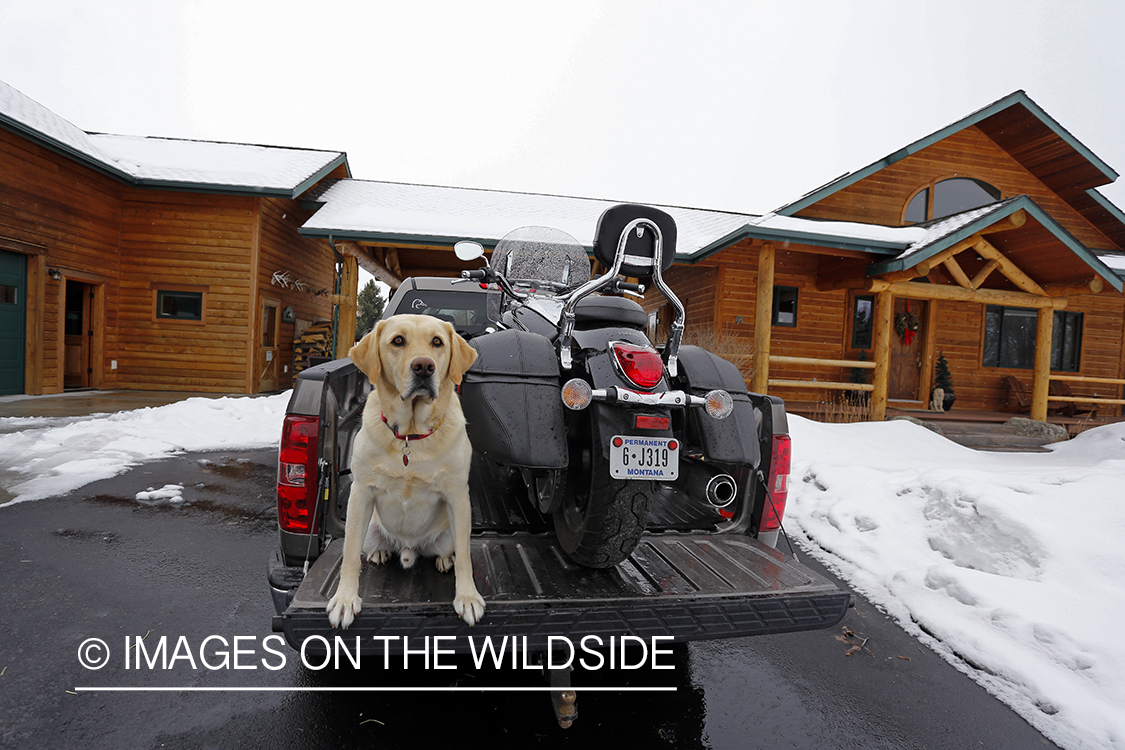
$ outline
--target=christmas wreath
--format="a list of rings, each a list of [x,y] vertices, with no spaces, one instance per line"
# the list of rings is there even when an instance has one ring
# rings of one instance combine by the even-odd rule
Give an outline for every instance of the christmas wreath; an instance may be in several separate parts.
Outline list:
[[[909,311],[896,313],[894,320],[896,334],[908,345],[912,343],[920,324],[920,319],[916,314]]]

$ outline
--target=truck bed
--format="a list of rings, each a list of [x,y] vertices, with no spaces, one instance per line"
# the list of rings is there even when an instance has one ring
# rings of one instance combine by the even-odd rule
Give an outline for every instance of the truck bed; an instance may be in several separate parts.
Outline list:
[[[371,639],[372,635],[400,637],[386,651],[400,654],[404,637],[412,650],[424,647],[424,636],[455,636],[453,650],[466,651],[469,637],[525,635],[529,651],[543,651],[551,634],[577,640],[587,636],[670,636],[678,641],[735,637],[830,627],[842,619],[849,605],[850,594],[775,550],[747,536],[671,533],[647,535],[628,560],[611,569],[594,570],[569,563],[551,534],[481,534],[472,538],[475,584],[488,605],[483,620],[471,629],[453,611],[454,575],[439,573],[429,559],[422,559],[409,571],[395,563],[363,566],[359,586],[365,606],[349,630],[335,633],[361,637],[364,652],[384,653],[384,644]],[[296,648],[308,636],[330,634],[324,609],[338,581],[343,541],[335,539],[310,569],[276,626]]]

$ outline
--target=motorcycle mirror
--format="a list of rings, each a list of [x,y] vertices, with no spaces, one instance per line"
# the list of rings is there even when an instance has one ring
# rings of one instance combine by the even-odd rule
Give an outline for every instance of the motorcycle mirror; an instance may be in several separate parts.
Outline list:
[[[463,261],[471,261],[484,256],[484,247],[478,242],[465,240],[457,242],[454,248],[456,256]]]

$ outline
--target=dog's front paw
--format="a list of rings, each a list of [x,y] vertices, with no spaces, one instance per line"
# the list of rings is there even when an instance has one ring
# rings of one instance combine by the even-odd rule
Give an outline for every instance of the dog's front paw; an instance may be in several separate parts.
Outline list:
[[[485,602],[478,592],[474,588],[471,592],[463,594],[458,594],[453,601],[453,605],[455,612],[465,620],[471,627],[482,618],[485,608]]]
[[[390,560],[392,555],[391,551],[381,550],[366,553],[365,558],[367,563],[374,564],[383,564]]]
[[[445,573],[453,569],[454,566],[455,556],[453,555],[442,557],[440,556],[436,558],[436,566],[439,572]]]
[[[348,628],[362,608],[362,600],[358,593],[338,592],[330,600],[326,608],[330,624],[334,627]]]

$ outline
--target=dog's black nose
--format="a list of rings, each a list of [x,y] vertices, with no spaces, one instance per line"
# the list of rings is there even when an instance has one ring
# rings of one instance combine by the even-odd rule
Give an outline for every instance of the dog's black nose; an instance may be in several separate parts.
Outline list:
[[[411,369],[414,374],[420,377],[428,377],[434,374],[435,368],[435,363],[430,357],[416,357],[411,364]]]

